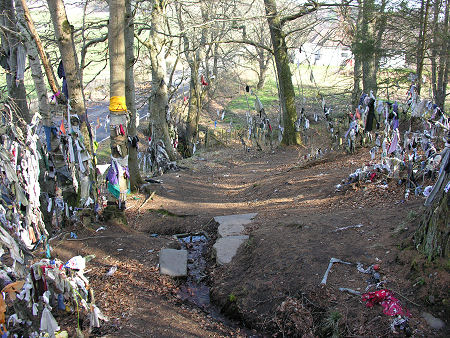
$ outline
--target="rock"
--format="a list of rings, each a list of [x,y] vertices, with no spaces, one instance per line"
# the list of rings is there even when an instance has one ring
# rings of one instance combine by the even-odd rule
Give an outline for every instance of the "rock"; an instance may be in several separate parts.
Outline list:
[[[247,240],[248,240],[249,236],[245,235],[239,236],[229,236],[223,237],[218,239],[214,245],[213,248],[216,254],[216,262],[221,265],[230,263],[236,254],[239,247]]]
[[[219,216],[214,217],[214,220],[219,223],[218,232],[219,238],[214,245],[213,248],[215,250],[217,263],[221,265],[230,263],[234,256],[235,256],[240,245],[250,237],[242,234],[244,230],[244,225],[251,223],[252,219],[256,217],[257,213],[249,213],[247,214],[242,214]]]
[[[444,328],[445,324],[441,319],[435,317],[431,314],[426,312],[422,312],[422,316],[427,322],[430,327],[436,330],[440,330],[440,329]]]
[[[251,222],[253,218],[257,217],[257,213],[249,213],[247,214],[237,214],[235,215],[217,216],[213,219],[221,225],[245,225]]]
[[[159,255],[160,273],[175,277],[183,276],[187,275],[187,250],[166,249],[162,249]]]
[[[233,224],[220,224],[218,228],[218,233],[219,237],[233,236],[240,235],[241,235],[244,230],[244,226],[243,225]]]

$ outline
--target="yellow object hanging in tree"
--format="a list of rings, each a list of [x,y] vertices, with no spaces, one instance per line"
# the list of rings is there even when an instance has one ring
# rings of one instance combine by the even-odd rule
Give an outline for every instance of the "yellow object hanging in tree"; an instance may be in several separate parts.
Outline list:
[[[110,98],[110,102],[109,109],[111,111],[118,112],[123,111],[127,111],[126,102],[126,100],[125,96],[113,96]]]

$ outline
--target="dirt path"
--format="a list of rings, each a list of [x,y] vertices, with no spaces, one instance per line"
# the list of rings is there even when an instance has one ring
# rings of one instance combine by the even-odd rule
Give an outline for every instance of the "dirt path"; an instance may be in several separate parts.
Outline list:
[[[424,272],[430,267],[419,258],[415,258],[416,265],[412,268],[411,259],[419,255],[399,244],[413,231],[414,214],[419,214],[423,198],[412,196],[404,202],[404,189],[391,182],[386,190],[374,183],[357,186],[344,192],[335,193],[335,185],[369,160],[368,150],[364,149],[354,155],[330,154],[314,162],[304,162],[302,149],[286,148],[273,151],[244,153],[241,149],[228,149],[202,154],[182,163],[187,169],[161,176],[162,183],[148,185],[147,190],[156,192],[154,198],[141,207],[148,195],[140,194],[131,197],[126,213],[128,225],[105,223],[106,230],[97,233],[78,228],[79,241],[61,241],[55,244],[59,257],[68,258],[76,254],[96,254],[89,266],[92,270],[87,274],[97,295],[97,304],[112,320],[97,334],[112,337],[163,337],[248,336],[256,333],[221,323],[199,309],[177,298],[176,293],[181,282],[158,275],[158,251],[164,247],[177,247],[172,234],[203,230],[214,238],[217,225],[210,220],[215,216],[257,211],[258,216],[245,230],[251,236],[231,264],[223,267],[210,266],[211,296],[230,314],[258,330],[289,335],[318,333],[329,334],[329,329],[321,325],[332,310],[341,315],[337,331],[348,336],[390,335],[389,318],[378,308],[366,309],[360,298],[340,292],[337,287],[347,287],[364,292],[366,278],[352,266],[337,265],[331,270],[327,287],[318,287],[331,256],[366,265],[378,263],[389,282],[388,286],[403,297],[402,302],[412,312],[411,327],[417,335],[440,335],[430,331],[420,316],[424,303],[442,319],[449,317],[436,305],[448,297],[448,274],[441,271],[435,275]],[[280,308],[280,304],[287,299],[298,299],[297,313]],[[113,266],[118,266],[117,272],[111,278],[104,275]],[[363,227],[339,231],[334,229],[357,224]],[[431,294],[435,304],[426,304]]]

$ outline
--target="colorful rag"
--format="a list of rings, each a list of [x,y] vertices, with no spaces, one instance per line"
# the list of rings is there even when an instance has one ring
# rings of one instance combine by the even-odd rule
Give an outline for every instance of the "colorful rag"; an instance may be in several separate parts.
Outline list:
[[[205,79],[203,75],[201,75],[201,84],[204,86],[208,86],[208,84]]]
[[[362,300],[368,303],[365,305],[368,307],[372,307],[376,304],[380,304],[383,308],[383,313],[390,316],[395,316],[400,315],[409,317],[410,315],[409,311],[402,308],[398,299],[394,297],[392,291],[386,289],[382,289],[374,292],[369,292],[362,295]]]

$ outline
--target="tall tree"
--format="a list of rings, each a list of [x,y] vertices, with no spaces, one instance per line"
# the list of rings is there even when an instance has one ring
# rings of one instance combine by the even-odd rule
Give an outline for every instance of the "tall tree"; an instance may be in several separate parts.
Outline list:
[[[165,25],[167,1],[161,0],[151,0],[152,9],[151,14],[151,27],[150,38],[146,45],[149,49],[151,62],[152,84],[152,89],[149,101],[149,106],[150,122],[149,126],[151,134],[153,137],[153,142],[162,141],[170,160],[175,160],[177,156],[176,151],[172,145],[169,133],[168,118],[169,107],[168,102],[168,90],[166,76],[167,70],[165,57],[166,53]]]
[[[358,9],[356,22],[354,26],[354,37],[352,45],[352,49],[354,57],[353,81],[352,102],[352,111],[354,111],[358,105],[359,99],[361,92],[362,66],[361,58],[361,54],[358,49],[361,47],[361,29],[363,18],[363,13],[361,4],[361,0],[358,0]]]
[[[112,163],[110,167],[115,169],[115,174],[117,178],[117,185],[119,190],[115,195],[119,201],[119,205],[126,200],[126,196],[128,192],[128,181],[125,168],[128,164],[127,110],[125,92],[125,81],[126,77],[125,64],[125,38],[124,34],[125,26],[125,0],[111,0],[109,4],[110,14],[108,32],[109,37],[108,40],[110,60],[110,115],[111,119],[110,126],[111,133],[110,135]],[[111,185],[116,182],[110,182]]]
[[[450,41],[449,22],[450,0],[434,0],[433,31],[433,36],[431,50],[431,60],[432,82],[433,96],[435,101],[438,106],[444,109],[445,102],[447,94],[448,76],[450,65]]]
[[[134,54],[134,18],[131,6],[131,0],[126,0],[125,5],[126,9],[125,20],[125,68],[125,91],[127,108],[130,113],[131,117],[129,124],[128,134],[132,140],[134,140],[129,148],[129,157],[128,161],[130,176],[130,185],[132,190],[136,190],[143,183],[138,166],[137,151],[137,133],[136,128],[137,120],[136,97],[135,93],[134,72],[135,57]]]
[[[198,127],[202,106],[202,85],[200,81],[201,75],[200,76],[201,63],[205,56],[205,46],[207,30],[206,25],[208,17],[205,0],[200,0],[200,22],[202,22],[200,29],[200,34],[195,27],[189,37],[183,17],[183,6],[179,5],[177,12],[178,16],[178,22],[184,44],[184,54],[190,69],[190,82],[189,93],[188,112],[186,121],[185,142],[185,156],[193,156],[194,144],[196,142],[198,134]]]
[[[364,92],[368,93],[372,90],[376,96],[377,88],[377,76],[376,53],[375,20],[375,0],[363,0],[362,5],[362,26],[360,30],[360,43],[362,44],[360,52],[361,52],[362,69],[363,73],[362,80]]]
[[[26,92],[24,82],[24,76],[26,55],[24,47],[20,40],[20,34],[16,26],[16,20],[14,0],[0,0],[1,24],[4,29],[2,29],[2,49],[1,53],[6,63],[1,65],[6,69],[6,79],[8,90],[8,95],[12,105],[14,108],[25,121],[30,122],[31,120],[26,98]]]
[[[90,195],[96,202],[97,196],[96,181],[93,158],[93,147],[92,134],[88,123],[86,109],[77,56],[73,39],[73,35],[74,27],[69,23],[63,1],[61,0],[47,0],[50,11],[56,37],[67,82],[70,106],[68,110],[71,115],[66,117],[71,127],[68,132],[70,133],[69,144],[74,146],[78,154],[77,162],[79,167],[77,172],[80,185],[78,192],[79,196],[79,203],[83,204],[90,201]],[[75,158],[70,160],[74,162]]]
[[[449,182],[450,176],[449,163],[450,165],[450,146],[448,146],[450,140],[447,136],[447,145],[442,154],[442,159],[439,177],[425,203],[426,208],[421,222],[414,236],[416,247],[427,256],[429,260],[439,257],[448,257],[450,250],[449,240],[450,238],[449,203],[448,199],[450,193],[445,191],[447,183]]]
[[[62,0],[47,0],[55,32],[67,82],[70,103],[71,113],[77,115],[79,122],[74,123],[78,124],[83,137],[85,147],[92,153],[91,137],[87,120],[86,109],[83,91],[83,87],[81,81],[77,56],[73,39],[73,32],[74,28],[68,20],[64,4]]]
[[[58,95],[59,100],[61,103],[62,96],[59,96],[60,91],[49,61],[47,55],[44,50],[39,34],[38,34],[31,16],[27,5],[26,0],[20,0],[20,3],[23,10],[23,14],[28,28],[29,33],[33,39],[35,43],[36,47],[33,47],[33,49],[36,48],[42,62],[47,78],[48,82],[53,94]]]
[[[295,122],[297,119],[297,115],[295,103],[295,96],[294,87],[292,81],[292,74],[290,68],[286,42],[286,37],[283,28],[284,24],[318,10],[319,4],[315,1],[310,1],[294,14],[282,17],[278,12],[275,0],[264,0],[265,8],[270,31],[277,73],[280,95],[281,105],[283,112],[283,120],[284,130],[282,142],[285,145],[296,145],[301,144],[301,139],[300,134],[295,127]]]
[[[419,17],[419,33],[417,46],[416,67],[417,80],[416,87],[418,93],[420,94],[421,90],[422,82],[422,77],[425,55],[427,47],[426,38],[427,40],[428,26],[428,20],[430,4],[430,0],[421,0],[421,7]]]
[[[27,7],[23,7],[25,1],[16,0],[16,7],[18,27],[22,35],[28,58],[33,80],[38,100],[39,110],[45,126],[51,126],[51,117],[47,89],[45,84],[38,50],[36,40],[29,29],[29,23],[31,18]]]

